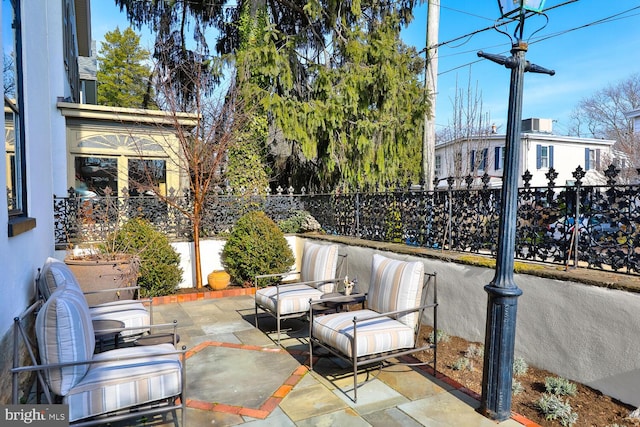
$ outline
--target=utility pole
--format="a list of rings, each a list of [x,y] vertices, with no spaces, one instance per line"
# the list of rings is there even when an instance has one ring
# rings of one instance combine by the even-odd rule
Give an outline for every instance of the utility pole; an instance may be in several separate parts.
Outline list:
[[[433,181],[435,176],[434,168],[435,152],[435,112],[437,88],[438,58],[438,40],[440,9],[440,0],[428,0],[427,17],[426,45],[425,54],[425,86],[430,102],[430,107],[425,114],[423,141],[423,177],[425,189],[429,191],[434,190],[434,185]]]

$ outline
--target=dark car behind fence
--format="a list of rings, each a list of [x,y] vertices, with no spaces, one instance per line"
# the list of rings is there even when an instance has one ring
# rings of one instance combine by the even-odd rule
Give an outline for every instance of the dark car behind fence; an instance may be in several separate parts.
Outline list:
[[[293,188],[277,190],[267,194],[240,195],[220,188],[208,199],[202,224],[202,235],[207,236],[223,236],[230,231],[239,217],[248,210],[262,210],[277,222],[288,218],[301,210],[307,211],[319,222],[326,233],[378,241],[393,242],[428,248],[495,255],[499,230],[500,189],[472,188],[473,176],[461,180],[447,179],[447,187],[434,191],[424,191],[421,186],[389,186],[376,190],[348,189],[323,193],[294,192]],[[583,185],[584,172],[579,166],[574,173],[575,186],[555,186],[555,171],[548,172],[549,183],[547,187],[530,187],[530,173],[523,174],[524,186],[520,188],[515,255],[518,259],[602,269],[637,274],[639,270],[640,186],[616,183],[619,170],[612,166],[604,172],[608,182],[603,186]],[[158,228],[175,240],[191,240],[191,224],[180,209],[188,210],[192,201],[188,194],[170,193],[169,202],[148,196],[98,197],[81,197],[71,188],[67,197],[54,197],[55,239],[58,248],[68,247],[70,243],[102,240],[124,218],[139,216],[147,218]]]

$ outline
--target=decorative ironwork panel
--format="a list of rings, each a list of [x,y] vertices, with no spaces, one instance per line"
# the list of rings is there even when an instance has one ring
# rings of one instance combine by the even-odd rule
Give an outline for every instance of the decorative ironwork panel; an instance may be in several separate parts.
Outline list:
[[[472,188],[472,180],[466,180],[466,188],[454,189],[458,181],[448,177],[448,190],[425,192],[421,186],[396,187],[372,191],[348,191],[331,194],[295,194],[293,188],[286,189],[278,188],[274,194],[259,195],[218,188],[205,202],[201,224],[201,236],[214,236],[229,233],[241,215],[251,210],[262,210],[276,222],[289,218],[302,210],[308,211],[328,234],[356,237],[371,240],[402,243],[415,246],[490,254],[495,255],[498,239],[501,190],[487,188],[485,179],[483,188]],[[555,186],[556,172],[551,169],[547,172],[548,186],[530,188],[531,173],[523,174],[524,186],[519,191],[515,258],[569,266],[577,262],[579,266],[640,274],[640,187],[636,185],[619,185],[616,181],[619,170],[612,166],[604,171],[607,182],[605,186],[585,186],[582,181],[586,173],[580,166],[573,173],[575,186]],[[135,216],[146,218],[160,230],[173,239],[192,239],[192,224],[185,212],[192,212],[194,202],[189,195],[170,191],[166,201],[152,196],[96,197],[80,197],[70,188],[68,197],[54,197],[55,242],[59,249],[79,241],[100,242],[127,218]]]

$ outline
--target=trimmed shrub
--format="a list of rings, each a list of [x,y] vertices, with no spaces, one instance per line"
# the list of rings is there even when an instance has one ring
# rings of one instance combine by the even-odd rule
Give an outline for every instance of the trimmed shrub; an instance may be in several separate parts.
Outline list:
[[[252,283],[256,275],[283,273],[288,272],[295,261],[293,253],[286,240],[283,233],[274,221],[269,218],[264,212],[254,211],[244,215],[239,219],[226,242],[221,255],[222,264],[234,282],[242,284]],[[265,286],[274,282],[278,279],[271,280],[261,280],[260,284]]]
[[[126,222],[113,236],[114,248],[119,251],[135,255],[140,259],[140,275],[137,282],[141,288],[140,293],[142,297],[151,297],[167,295],[174,293],[182,278],[183,271],[180,267],[180,256],[171,245],[166,235],[156,230],[149,221],[139,218],[133,218]]]

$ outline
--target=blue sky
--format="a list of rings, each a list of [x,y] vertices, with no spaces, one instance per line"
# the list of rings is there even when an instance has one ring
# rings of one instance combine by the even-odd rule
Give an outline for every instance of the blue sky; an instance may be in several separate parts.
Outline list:
[[[567,134],[569,125],[569,115],[581,99],[610,84],[614,84],[640,71],[640,0],[607,1],[580,0],[548,11],[549,24],[531,39],[526,57],[530,62],[557,71],[555,76],[527,73],[524,81],[523,118],[535,117],[554,119],[554,133]],[[506,126],[510,73],[505,67],[477,57],[477,50],[508,56],[511,44],[508,37],[493,29],[439,48],[439,64],[438,93],[436,104],[436,121],[438,130],[452,121],[452,104],[457,79],[458,87],[466,91],[469,82],[482,93],[483,109],[504,133]],[[492,26],[499,14],[498,2],[494,0],[473,1],[459,0],[441,0],[439,43],[444,42],[483,28]],[[415,20],[403,34],[404,41],[422,50],[426,41],[426,4],[414,10]],[[611,22],[579,29],[564,34],[560,33],[634,8],[638,8]],[[545,23],[542,17],[528,19],[525,25],[525,38]],[[566,0],[546,0],[545,9],[562,4]],[[546,40],[535,43],[536,38],[557,35]]]
[[[640,71],[640,0],[601,1],[591,0],[580,0],[548,11],[549,24],[533,36],[526,58],[533,63],[557,71],[555,76],[527,73],[524,81],[523,118],[533,117],[554,119],[554,133],[567,134],[570,125],[569,116],[579,101],[610,84],[614,84]],[[510,42],[508,37],[492,29],[439,47],[439,72],[436,111],[437,130],[444,128],[452,121],[452,104],[457,80],[458,88],[466,91],[469,83],[482,94],[483,110],[504,131],[506,124],[510,71],[500,65],[478,58],[477,50],[509,56]],[[466,0],[441,0],[439,42],[442,43],[493,25],[499,13],[497,0],[470,1]],[[123,29],[129,25],[112,0],[93,0],[92,5],[92,31],[99,48],[105,32],[113,30],[117,26]],[[405,42],[421,50],[426,43],[426,3],[414,9],[415,19],[402,35]],[[533,17],[526,21],[525,38],[545,23],[542,17]],[[565,32],[628,10],[630,11],[609,22]],[[135,30],[143,35],[143,45],[149,48],[152,39],[147,29]],[[545,9],[563,4],[567,0],[546,0]],[[537,42],[540,37],[549,39]]]

